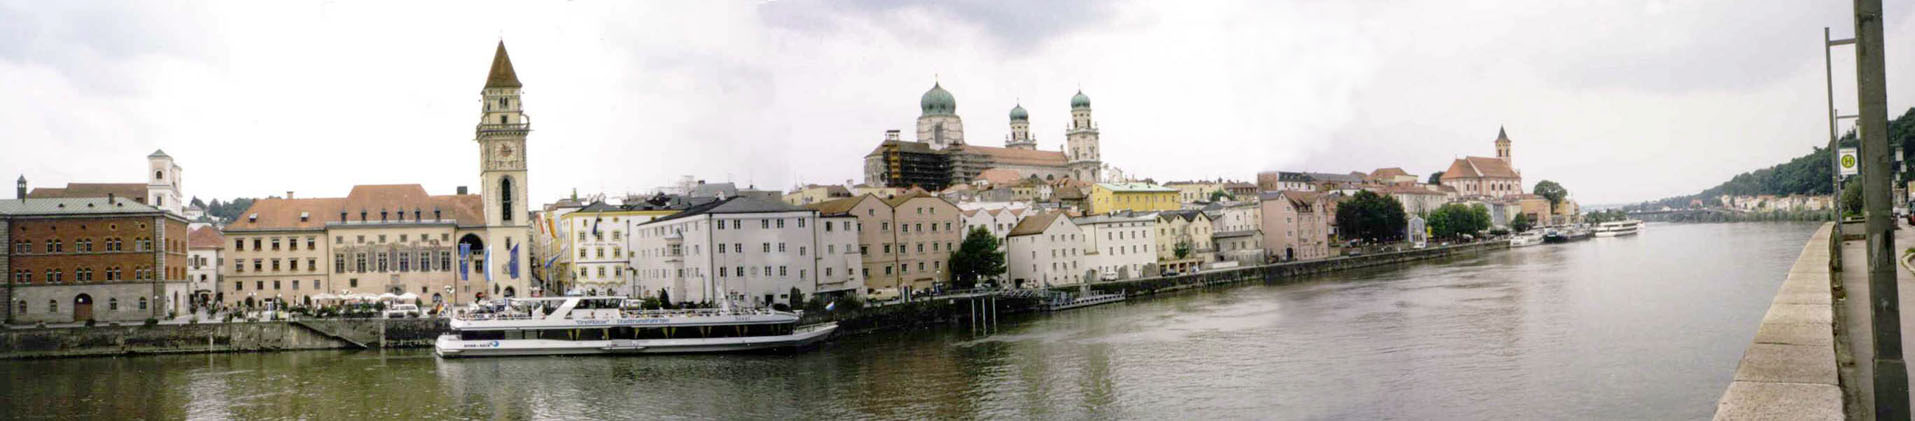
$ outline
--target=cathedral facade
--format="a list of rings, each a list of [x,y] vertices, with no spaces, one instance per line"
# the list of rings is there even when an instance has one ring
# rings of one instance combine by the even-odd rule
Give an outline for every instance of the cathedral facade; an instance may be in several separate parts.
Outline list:
[[[953,185],[973,182],[984,170],[999,169],[1014,171],[1022,178],[1034,177],[1048,181],[1071,179],[1095,182],[1102,180],[1103,168],[1099,156],[1098,133],[1092,119],[1089,98],[1080,91],[1070,101],[1072,120],[1066,132],[1066,146],[1061,150],[1039,150],[1035,136],[1031,136],[1029,114],[1019,103],[1008,112],[1010,130],[1003,147],[973,145],[965,142],[963,121],[956,113],[956,102],[953,95],[938,83],[921,96],[915,141],[900,140],[896,131],[888,132],[885,141],[865,157],[865,179],[867,184],[889,187],[918,187],[935,191]]]

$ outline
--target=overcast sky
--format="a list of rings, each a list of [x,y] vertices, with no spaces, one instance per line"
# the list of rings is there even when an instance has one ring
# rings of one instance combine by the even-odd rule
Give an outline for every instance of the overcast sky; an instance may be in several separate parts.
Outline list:
[[[955,95],[970,144],[1001,145],[1008,131],[1006,111],[1021,100],[1042,149],[1061,149],[1070,96],[1079,88],[1092,98],[1107,163],[1158,181],[1219,177],[1249,180],[1260,170],[1363,171],[1395,166],[1423,177],[1463,155],[1491,156],[1497,127],[1506,127],[1526,183],[1556,179],[1585,204],[1644,200],[1695,192],[1743,171],[1773,165],[1826,142],[1821,27],[1847,38],[1853,30],[1847,1],[1134,1],[794,1],[767,2],[566,3],[260,2],[0,2],[0,170],[23,174],[35,185],[142,181],[145,154],[163,148],[185,168],[185,193],[202,198],[279,195],[290,189],[305,197],[342,195],[354,184],[419,183],[438,195],[477,181],[478,161],[472,130],[480,111],[479,94],[496,43],[503,38],[513,58],[533,123],[528,150],[532,196],[545,203],[571,192],[639,192],[670,184],[681,175],[783,189],[800,182],[862,181],[862,159],[889,129],[913,130],[920,95],[937,79]],[[1888,0],[1887,31],[1891,118],[1910,106],[1915,84],[1899,83],[1915,56],[1915,7]],[[1843,47],[1836,53],[1838,104],[1853,104],[1853,51]]]

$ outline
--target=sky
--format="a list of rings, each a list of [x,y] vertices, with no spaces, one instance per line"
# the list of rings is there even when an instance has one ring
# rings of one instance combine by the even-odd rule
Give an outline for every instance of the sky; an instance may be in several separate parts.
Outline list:
[[[1221,178],[1247,180],[1267,170],[1347,172],[1398,166],[1422,177],[1465,155],[1492,156],[1497,129],[1506,128],[1526,184],[1556,180],[1584,204],[1631,202],[1696,192],[1745,171],[1781,163],[1828,141],[1821,29],[1845,39],[1853,34],[1849,2],[1753,1],[1026,1],[482,2],[33,2],[0,0],[0,171],[24,175],[33,186],[143,180],[146,154],[162,148],[184,168],[184,193],[201,198],[343,196],[354,184],[421,184],[436,195],[477,184],[479,158],[472,131],[480,112],[479,94],[497,43],[504,40],[520,78],[533,129],[527,148],[531,195],[541,203],[572,194],[648,192],[686,176],[779,190],[801,183],[862,182],[862,159],[890,129],[914,130],[919,96],[936,82],[954,93],[969,143],[1000,146],[1009,131],[1007,111],[1018,103],[1028,109],[1040,149],[1062,148],[1070,96],[1080,89],[1092,99],[1106,163],[1156,181]],[[1915,104],[1915,84],[1897,83],[1915,57],[1915,6],[1886,1],[1890,118]],[[1835,49],[1836,102],[1845,115],[1855,111],[1853,49]]]

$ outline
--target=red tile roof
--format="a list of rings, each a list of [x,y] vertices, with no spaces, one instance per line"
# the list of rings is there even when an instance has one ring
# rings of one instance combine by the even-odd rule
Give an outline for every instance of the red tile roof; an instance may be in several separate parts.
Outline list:
[[[1496,158],[1471,156],[1455,160],[1449,169],[1445,171],[1441,179],[1446,180],[1469,178],[1521,178],[1503,159]]]
[[[1049,166],[1062,167],[1068,161],[1062,151],[1054,151],[1017,149],[983,146],[966,145],[962,147],[965,152],[985,155],[998,164],[1005,164],[1035,166]]]
[[[188,241],[189,249],[218,249],[222,247],[224,243],[223,234],[216,228],[212,226],[203,226],[194,230],[189,233]]]
[[[138,183],[69,183],[63,188],[37,188],[28,193],[27,198],[101,198],[106,197],[110,194],[144,203],[146,199],[147,185]]]
[[[463,226],[481,226],[485,224],[481,195],[430,195],[418,184],[398,185],[360,185],[353,188],[347,197],[292,199],[270,198],[257,200],[233,222],[226,227],[226,231],[311,229],[323,228],[327,223],[338,223],[340,212],[346,212],[348,221],[359,221],[362,210],[366,213],[365,220],[377,221],[382,210],[396,212],[391,221],[415,221],[412,211],[418,211],[417,219],[431,219],[437,209],[441,218]],[[308,216],[303,221],[300,217],[303,212]]]

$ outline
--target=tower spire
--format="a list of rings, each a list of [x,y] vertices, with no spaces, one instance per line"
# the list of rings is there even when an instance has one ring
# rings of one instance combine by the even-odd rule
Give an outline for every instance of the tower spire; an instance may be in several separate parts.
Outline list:
[[[517,77],[502,40],[498,44],[485,87],[490,88],[521,88],[522,86]]]

